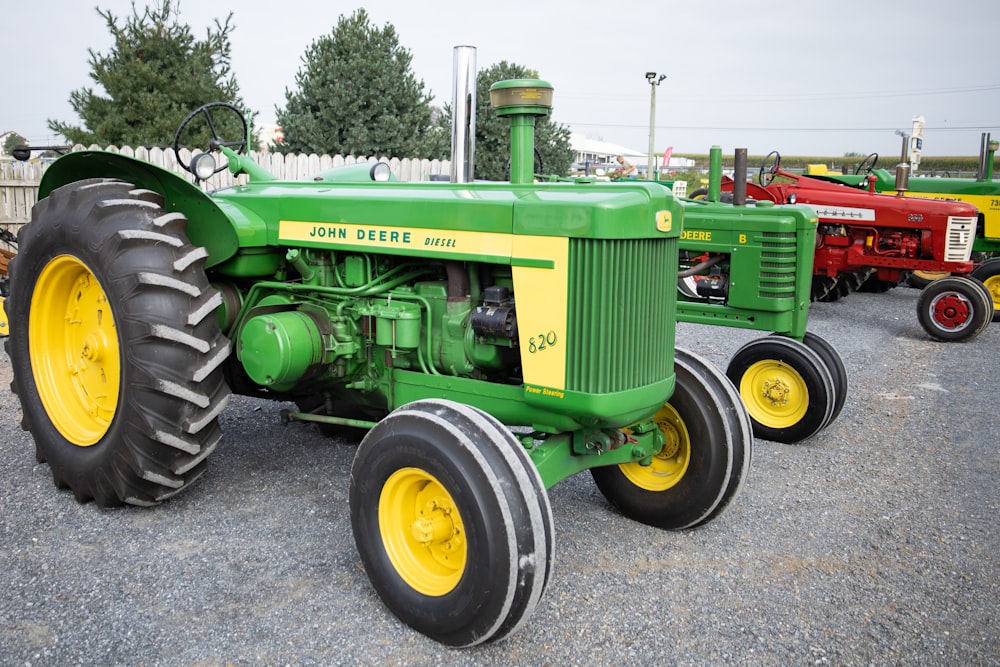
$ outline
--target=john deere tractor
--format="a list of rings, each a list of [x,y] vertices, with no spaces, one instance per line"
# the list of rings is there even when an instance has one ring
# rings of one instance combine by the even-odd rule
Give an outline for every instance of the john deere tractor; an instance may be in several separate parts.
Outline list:
[[[554,558],[554,526],[546,489],[585,469],[620,514],[657,527],[680,530],[713,520],[730,504],[747,476],[753,441],[750,420],[731,381],[696,354],[675,349],[678,249],[685,208],[657,183],[583,184],[532,182],[534,120],[551,109],[552,86],[541,80],[515,80],[494,84],[490,96],[497,113],[511,120],[511,182],[395,182],[386,163],[350,165],[294,181],[279,181],[246,156],[246,121],[235,107],[222,103],[205,104],[182,121],[174,146],[196,183],[134,158],[101,151],[74,152],[55,161],[45,173],[31,221],[19,233],[19,252],[11,262],[9,354],[25,427],[34,438],[37,459],[50,465],[55,485],[102,507],[157,504],[182,491],[201,474],[222,437],[218,419],[233,392],[293,403],[287,419],[315,422],[327,429],[368,428],[357,449],[350,478],[350,513],[356,546],[370,581],[388,608],[410,626],[447,645],[468,646],[504,637],[525,623],[544,593]],[[246,183],[208,193],[197,183],[226,167]],[[205,151],[186,159],[185,138],[198,127],[209,129]],[[230,138],[215,130],[238,125]]]
[[[713,147],[710,152],[709,187],[692,192],[693,199],[684,201],[684,229],[680,241],[680,259],[678,319],[683,322],[766,331],[772,334],[749,341],[733,353],[725,372],[736,385],[750,415],[756,437],[786,443],[796,443],[812,437],[837,420],[848,394],[848,375],[842,359],[833,345],[807,328],[818,220],[812,208],[801,205],[750,200],[744,188],[722,200],[721,148]],[[746,149],[736,149],[734,182],[746,184]]]

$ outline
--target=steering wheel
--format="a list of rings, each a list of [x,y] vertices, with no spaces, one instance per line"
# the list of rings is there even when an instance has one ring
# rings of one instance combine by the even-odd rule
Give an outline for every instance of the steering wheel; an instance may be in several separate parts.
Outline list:
[[[866,157],[858,166],[855,171],[855,175],[859,175],[863,173],[866,175],[871,173],[878,161],[878,154],[874,152]]]
[[[777,151],[773,151],[764,158],[758,176],[758,183],[762,186],[770,185],[774,180],[780,168],[780,153]]]
[[[185,117],[178,128],[175,137],[173,149],[181,167],[187,171],[191,171],[190,164],[183,161],[180,154],[181,140],[185,130],[199,118],[203,118],[210,137],[208,144],[208,152],[215,152],[222,146],[232,148],[237,154],[246,153],[248,128],[246,117],[238,108],[228,103],[215,102],[202,105]],[[222,112],[224,120],[228,120],[228,114],[235,114],[242,128],[242,138],[238,140],[226,141],[221,138],[212,115],[213,109],[217,112]],[[228,167],[228,161],[214,170],[213,174],[221,172]]]

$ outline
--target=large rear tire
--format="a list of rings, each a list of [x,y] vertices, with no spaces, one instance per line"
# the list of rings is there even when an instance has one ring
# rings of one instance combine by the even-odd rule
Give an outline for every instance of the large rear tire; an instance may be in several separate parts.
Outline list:
[[[738,493],[746,479],[752,458],[753,438],[750,421],[735,389],[726,377],[707,361],[690,352],[675,350],[676,387],[673,395],[654,417],[667,443],[647,466],[636,463],[591,468],[591,473],[599,490],[612,505],[628,517],[646,524],[667,529],[688,529],[718,517]]]
[[[935,280],[922,290],[917,300],[917,314],[919,322],[927,334],[936,339],[949,342],[965,342],[978,336],[988,325],[992,319],[994,306],[982,284],[978,280],[957,276],[949,276]]]
[[[356,544],[370,581],[385,605],[402,621],[435,640],[450,646],[470,646],[499,639],[516,630],[527,620],[542,596],[552,568],[554,534],[551,510],[541,477],[521,443],[507,428],[481,410],[449,401],[429,399],[406,404],[389,414],[367,434],[359,446],[352,468],[350,492],[351,521]]]
[[[230,397],[220,368],[230,351],[228,340],[221,334],[214,312],[221,298],[210,286],[204,271],[205,249],[191,245],[185,234],[187,220],[182,214],[164,212],[160,195],[120,181],[95,179],[62,186],[36,205],[32,220],[20,233],[19,252],[11,263],[11,295],[6,304],[11,312],[12,334],[5,344],[14,369],[12,388],[21,400],[24,427],[35,437],[37,461],[49,463],[57,487],[71,489],[79,502],[95,501],[100,507],[154,504],[182,490],[203,472],[206,458],[222,437],[217,418]]]
[[[788,444],[800,442],[817,433],[831,421],[837,403],[836,386],[831,372],[820,356],[807,345],[783,336],[770,336],[751,341],[736,351],[728,365],[726,374],[737,387],[752,421],[755,437]]]

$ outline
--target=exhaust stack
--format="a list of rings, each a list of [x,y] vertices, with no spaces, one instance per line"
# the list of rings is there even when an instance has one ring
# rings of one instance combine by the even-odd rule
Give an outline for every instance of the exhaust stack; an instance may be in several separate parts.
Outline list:
[[[452,107],[453,111],[452,138],[451,183],[468,183],[474,180],[475,129],[476,123],[476,48],[472,46],[455,46],[453,52],[453,66],[454,78]]]

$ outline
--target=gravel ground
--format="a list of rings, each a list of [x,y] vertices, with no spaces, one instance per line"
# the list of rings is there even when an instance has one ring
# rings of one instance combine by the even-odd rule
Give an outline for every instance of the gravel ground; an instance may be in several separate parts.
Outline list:
[[[1000,374],[1000,322],[968,344],[944,344],[928,340],[915,318],[916,290],[898,287],[885,294],[854,294],[840,302],[814,305],[810,328],[838,347],[850,375],[850,393],[838,422],[799,446],[757,441],[751,475],[743,492],[717,521],[688,532],[665,532],[632,522],[612,512],[586,473],[564,481],[549,491],[556,524],[556,566],[549,588],[527,626],[506,640],[469,650],[448,650],[402,625],[381,605],[367,582],[351,537],[346,494],[354,444],[325,440],[308,424],[281,425],[278,404],[238,398],[222,416],[226,438],[211,460],[210,469],[191,489],[156,509],[100,510],[54,488],[47,466],[35,464],[32,442],[19,426],[19,406],[7,388],[0,395],[2,497],[0,503],[0,665],[509,665],[734,664],[761,665],[1000,665],[1000,560],[997,378]],[[731,353],[759,333],[681,324],[679,343],[724,367]],[[0,386],[9,386],[10,360],[0,354]]]

